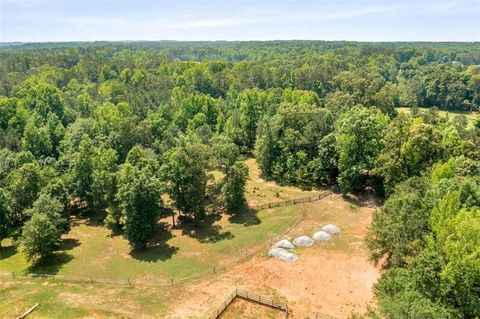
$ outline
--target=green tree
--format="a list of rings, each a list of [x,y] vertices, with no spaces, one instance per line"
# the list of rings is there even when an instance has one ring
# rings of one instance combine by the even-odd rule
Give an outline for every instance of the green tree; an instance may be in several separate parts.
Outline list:
[[[52,112],[58,116],[58,118],[63,119],[64,111],[64,103],[60,92],[58,88],[50,84],[43,82],[39,82],[28,89],[25,96],[23,97],[23,101],[27,108],[34,110],[40,114],[44,118],[46,118],[49,112]]]
[[[33,114],[28,121],[25,127],[24,134],[22,140],[22,145],[24,150],[30,152],[37,157],[46,156],[50,156],[53,147],[50,138],[47,128],[42,126],[41,119],[35,114]]]
[[[429,212],[424,205],[424,195],[426,191],[425,181],[417,177],[413,177],[398,185],[395,193],[390,196],[385,202],[384,206],[374,214],[372,224],[367,237],[367,244],[371,251],[371,256],[373,260],[378,261],[385,257],[388,265],[401,266],[406,264],[409,258],[419,253],[424,247],[426,238],[425,237],[429,230]]]
[[[34,162],[24,164],[17,169],[11,171],[6,180],[5,194],[9,202],[9,205],[14,213],[14,219],[21,224],[24,219],[24,211],[30,207],[36,199],[40,191],[44,184],[43,177],[38,163]]]
[[[94,209],[98,211],[108,207],[112,208],[115,204],[116,183],[117,165],[118,157],[116,151],[103,145],[95,149],[95,156],[93,160],[93,169],[91,178],[92,180],[91,188],[92,192],[92,198]]]
[[[93,144],[90,138],[86,135],[84,135],[79,145],[78,152],[74,154],[72,173],[72,177],[75,188],[74,193],[79,197],[82,202],[86,202],[87,206],[92,203],[92,184],[93,180],[92,178],[94,167],[93,159],[94,155]]]
[[[241,161],[238,161],[230,167],[226,173],[223,184],[221,189],[223,197],[225,202],[225,206],[227,210],[233,212],[237,211],[245,206],[246,202],[245,195],[245,190],[246,184],[248,177],[248,168],[245,163]]]
[[[165,173],[167,184],[169,194],[173,200],[175,207],[181,212],[193,217],[196,226],[205,217],[206,198],[206,194],[208,159],[208,148],[199,141],[197,137],[189,136],[180,140],[177,147],[176,147],[166,154],[166,162],[163,170]]]
[[[2,189],[0,189],[0,254],[2,249],[1,244],[2,240],[9,237],[12,230],[11,216],[11,212]]]
[[[159,214],[162,206],[160,181],[154,176],[152,176],[147,168],[136,167],[126,162],[122,167],[119,174],[117,200],[125,218],[125,236],[133,248],[143,248],[147,246],[148,242],[154,235]]]
[[[339,170],[339,175],[338,180],[341,191],[345,194],[354,191],[361,191],[365,186],[372,172],[379,154],[383,146],[383,137],[385,129],[388,123],[388,117],[377,110],[360,107],[356,107],[347,112],[343,113],[336,124],[336,146],[339,156],[338,166]]]
[[[476,207],[470,210],[466,209],[462,209],[455,217],[451,218],[448,227],[451,231],[445,242],[445,256],[446,264],[441,273],[442,282],[442,290],[447,300],[450,300],[460,310],[462,317],[469,318],[480,317],[480,293],[479,289],[480,277],[480,209]]]
[[[36,262],[52,255],[55,251],[59,249],[61,244],[61,233],[54,221],[52,221],[48,215],[44,213],[35,213],[30,220],[26,222],[22,229],[22,233],[19,241],[19,245],[24,254],[27,261],[32,262]]]

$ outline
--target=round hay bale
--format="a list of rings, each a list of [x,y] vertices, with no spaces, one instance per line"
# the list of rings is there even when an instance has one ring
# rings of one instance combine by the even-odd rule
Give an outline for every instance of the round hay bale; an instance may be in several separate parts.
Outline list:
[[[288,251],[282,248],[273,248],[269,250],[268,255],[268,256],[273,257],[277,257],[281,254],[284,253],[288,253]]]
[[[279,258],[285,261],[296,261],[298,259],[298,255],[295,254],[290,252],[286,252],[279,255],[278,258]]]
[[[276,257],[282,259],[280,260],[289,261],[295,261],[298,259],[298,255],[297,255],[286,250],[282,248],[273,248],[269,250],[268,255],[271,257]]]
[[[320,229],[323,231],[330,234],[339,234],[340,232],[340,228],[332,224],[329,224],[324,226]]]
[[[297,246],[305,247],[309,247],[313,245],[314,242],[313,239],[307,236],[301,236],[299,237],[298,237],[293,240],[293,244]]]
[[[294,246],[289,240],[285,239],[279,241],[273,246],[278,248],[293,249],[294,247]]]
[[[328,241],[332,238],[330,234],[324,231],[318,231],[313,234],[313,239],[316,241]]]

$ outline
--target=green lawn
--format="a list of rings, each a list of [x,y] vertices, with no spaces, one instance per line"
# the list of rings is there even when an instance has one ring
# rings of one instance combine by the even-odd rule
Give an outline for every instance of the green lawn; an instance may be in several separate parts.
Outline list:
[[[162,317],[167,314],[168,306],[166,297],[159,291],[154,289],[119,287],[112,287],[96,284],[90,285],[65,283],[60,281],[46,281],[42,279],[1,283],[0,280],[0,318],[15,318],[37,303],[41,305],[27,318],[46,318],[50,319],[77,318],[128,318],[155,317]]]
[[[211,220],[208,225],[196,228],[190,226],[169,231],[161,229],[154,246],[139,252],[132,252],[126,240],[121,235],[113,236],[111,231],[102,226],[90,225],[84,220],[79,221],[63,239],[67,249],[60,253],[53,264],[31,267],[26,262],[22,253],[18,252],[6,241],[2,243],[4,252],[0,260],[0,272],[37,272],[79,277],[92,277],[112,279],[123,279],[130,278],[169,281],[172,277],[176,280],[189,278],[213,271],[213,266],[224,266],[234,263],[245,256],[245,249],[250,255],[255,248],[265,243],[269,238],[283,233],[294,220],[301,215],[296,209],[264,210],[257,213],[245,213],[240,216],[225,216],[218,220]]]

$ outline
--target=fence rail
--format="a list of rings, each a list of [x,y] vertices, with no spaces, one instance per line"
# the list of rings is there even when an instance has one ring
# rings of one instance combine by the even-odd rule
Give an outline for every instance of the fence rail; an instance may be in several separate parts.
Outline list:
[[[338,319],[338,318],[328,315],[320,313],[316,313],[315,315],[315,319]]]
[[[288,307],[287,303],[282,302],[275,300],[271,298],[264,297],[256,294],[250,293],[246,291],[236,289],[236,293],[237,297],[241,297],[241,298],[259,303],[270,307],[285,311],[288,311]]]
[[[232,303],[235,298],[241,298],[246,300],[251,301],[285,312],[286,316],[288,316],[289,309],[287,303],[283,302],[270,298],[262,296],[239,289],[235,289],[232,293],[230,293],[227,297],[215,310],[208,318],[211,319],[218,319],[228,306]]]
[[[305,197],[285,200],[281,201],[277,201],[263,204],[255,205],[250,206],[250,208],[256,211],[257,211],[270,208],[293,205],[320,200],[333,193],[330,191],[325,191],[316,195]]]

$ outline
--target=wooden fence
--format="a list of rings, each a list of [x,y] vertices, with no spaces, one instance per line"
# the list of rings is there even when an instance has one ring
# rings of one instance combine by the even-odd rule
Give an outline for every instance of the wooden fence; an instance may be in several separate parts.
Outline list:
[[[228,306],[232,303],[235,298],[240,298],[260,304],[269,307],[276,309],[285,313],[286,318],[288,318],[289,309],[287,303],[275,300],[274,299],[262,296],[239,289],[235,289],[232,293],[230,293],[227,297],[208,318],[211,319],[218,319]]]
[[[319,313],[316,313],[314,318],[317,319],[338,319],[338,318],[328,315]]]
[[[267,203],[263,204],[255,205],[250,206],[251,209],[257,211],[265,209],[273,208],[277,207],[293,205],[320,200],[333,193],[330,191],[325,191],[323,192],[312,196],[292,199]]]

